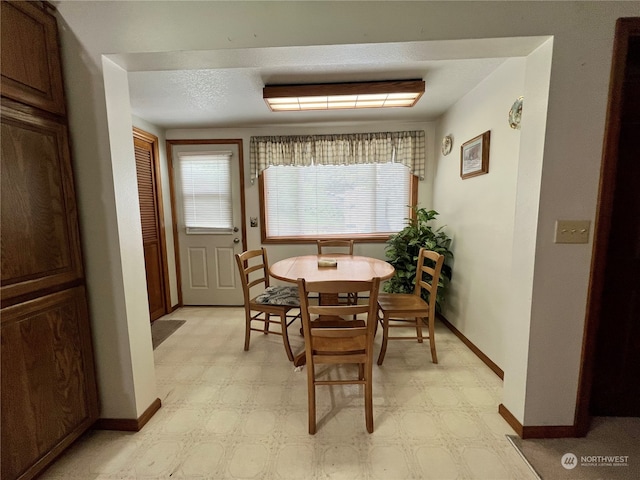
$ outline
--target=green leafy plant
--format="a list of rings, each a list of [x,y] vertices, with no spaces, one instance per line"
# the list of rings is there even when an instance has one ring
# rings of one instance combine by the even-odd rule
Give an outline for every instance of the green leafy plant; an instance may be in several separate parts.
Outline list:
[[[441,311],[445,298],[447,287],[452,277],[452,269],[448,263],[453,257],[453,252],[449,249],[451,240],[443,231],[441,226],[435,230],[428,224],[440,214],[434,210],[428,210],[414,206],[414,218],[409,218],[407,227],[389,238],[385,251],[388,261],[396,270],[395,274],[384,286],[383,290],[388,293],[410,293],[414,292],[417,260],[419,252],[422,247],[439,253],[445,256],[445,262],[440,275],[436,306],[437,310]]]

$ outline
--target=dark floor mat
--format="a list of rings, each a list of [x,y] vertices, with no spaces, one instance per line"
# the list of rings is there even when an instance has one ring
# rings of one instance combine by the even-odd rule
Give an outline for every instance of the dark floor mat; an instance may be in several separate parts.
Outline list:
[[[185,323],[185,320],[179,320],[169,319],[167,320],[158,320],[154,321],[151,325],[152,341],[154,350],[164,341],[180,327]]]

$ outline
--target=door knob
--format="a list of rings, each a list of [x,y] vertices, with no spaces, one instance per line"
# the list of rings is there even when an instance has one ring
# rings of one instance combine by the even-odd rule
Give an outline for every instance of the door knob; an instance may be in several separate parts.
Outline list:
[[[237,244],[238,243],[241,241],[237,238],[234,238],[233,243]]]
[[[233,232],[238,232],[239,230],[239,228],[238,227],[234,227],[233,230]]]

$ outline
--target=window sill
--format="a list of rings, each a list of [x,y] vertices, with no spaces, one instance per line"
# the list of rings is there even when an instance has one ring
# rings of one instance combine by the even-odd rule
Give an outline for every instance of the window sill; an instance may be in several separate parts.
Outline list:
[[[392,234],[372,235],[361,235],[325,236],[314,236],[312,237],[308,236],[286,237],[262,237],[262,244],[303,244],[316,243],[317,240],[353,239],[355,243],[383,243],[387,242]]]

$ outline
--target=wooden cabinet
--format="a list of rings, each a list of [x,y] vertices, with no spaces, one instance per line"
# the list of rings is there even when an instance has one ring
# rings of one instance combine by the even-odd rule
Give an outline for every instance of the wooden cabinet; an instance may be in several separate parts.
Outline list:
[[[65,105],[59,54],[56,19],[46,11],[41,2],[8,2],[2,1],[1,23],[2,41],[0,46],[2,58],[1,87],[3,96],[58,114],[65,114]]]
[[[1,1],[0,5],[2,70],[0,88],[2,97],[0,121],[1,215],[0,354],[1,380],[1,479],[33,479],[98,418],[98,403],[72,170],[55,18],[42,2],[15,2]]]
[[[73,183],[66,126],[62,123],[31,113],[22,112],[16,109],[20,105],[3,99],[0,138],[1,147],[2,237],[1,277],[2,283],[0,292],[3,306],[14,303],[16,299],[37,291],[81,280],[83,275]]]
[[[2,414],[2,479],[27,478],[47,464],[71,442],[93,424],[97,415],[97,399],[93,376],[86,374],[93,370],[93,363],[84,287],[75,287],[11,306],[2,310],[1,362]]]

